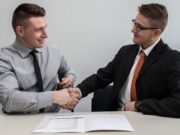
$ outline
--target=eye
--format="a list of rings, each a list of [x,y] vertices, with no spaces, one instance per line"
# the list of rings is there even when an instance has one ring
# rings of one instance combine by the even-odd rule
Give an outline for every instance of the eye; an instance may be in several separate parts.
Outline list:
[[[138,23],[135,24],[136,26],[139,30],[143,30],[144,27]]]

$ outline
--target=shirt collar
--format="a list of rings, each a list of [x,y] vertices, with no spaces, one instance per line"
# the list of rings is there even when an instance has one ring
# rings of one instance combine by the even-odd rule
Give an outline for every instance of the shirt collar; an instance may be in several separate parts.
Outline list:
[[[27,57],[25,56],[30,55],[28,54],[34,50],[37,50],[35,51],[42,53],[43,52],[43,48],[38,48],[34,49],[26,47],[23,45],[16,39],[14,43],[13,44],[13,45],[16,50],[22,57]]]
[[[146,56],[148,56],[152,50],[157,44],[160,40],[160,38],[158,38],[158,39],[155,43],[148,47],[149,48],[143,49],[140,45],[139,50],[138,54],[139,54],[141,50],[145,53]]]

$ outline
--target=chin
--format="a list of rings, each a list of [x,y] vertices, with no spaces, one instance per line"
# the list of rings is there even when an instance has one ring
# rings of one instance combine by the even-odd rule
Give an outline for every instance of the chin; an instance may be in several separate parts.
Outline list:
[[[136,44],[137,44],[137,42],[134,37],[132,41]]]
[[[39,44],[39,46],[38,44],[36,48],[43,48],[44,46],[44,44]]]
[[[139,42],[137,38],[133,38],[133,42],[136,44],[139,44]]]
[[[45,46],[43,43],[40,47],[41,48]]]

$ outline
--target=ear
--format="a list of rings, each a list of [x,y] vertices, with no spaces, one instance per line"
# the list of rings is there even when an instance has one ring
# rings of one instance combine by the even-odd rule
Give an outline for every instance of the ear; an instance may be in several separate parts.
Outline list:
[[[161,29],[156,29],[154,32],[154,36],[157,37],[159,37],[160,36],[162,32]]]
[[[16,33],[19,37],[23,37],[24,35],[24,30],[22,26],[16,26],[16,30],[15,28]]]

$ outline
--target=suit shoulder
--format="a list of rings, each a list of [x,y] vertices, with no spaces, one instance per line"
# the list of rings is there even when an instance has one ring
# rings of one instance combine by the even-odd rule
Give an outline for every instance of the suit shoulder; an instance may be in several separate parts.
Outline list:
[[[171,49],[170,47],[166,46],[166,48],[162,56],[164,57],[162,57],[165,61],[166,59],[166,66],[169,67],[173,67],[175,65],[179,65],[180,67],[180,52],[177,50]]]
[[[118,52],[118,54],[121,53],[125,52],[123,53],[125,53],[131,50],[138,48],[138,45],[134,44],[128,44],[130,45],[125,45],[120,48]]]
[[[166,47],[166,51],[165,51],[168,56],[180,56],[180,52],[177,50],[170,48],[167,44]]]

